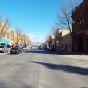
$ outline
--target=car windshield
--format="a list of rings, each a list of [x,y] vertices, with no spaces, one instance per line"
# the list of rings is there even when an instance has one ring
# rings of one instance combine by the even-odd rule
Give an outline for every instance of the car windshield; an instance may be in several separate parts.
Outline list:
[[[13,48],[10,50],[18,50],[18,48]]]

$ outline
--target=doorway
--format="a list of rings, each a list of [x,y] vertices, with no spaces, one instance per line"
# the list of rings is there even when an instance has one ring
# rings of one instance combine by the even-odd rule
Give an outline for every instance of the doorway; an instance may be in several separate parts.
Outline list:
[[[67,44],[65,44],[65,50],[67,53]]]
[[[81,37],[80,37],[78,41],[78,52],[83,52],[83,41]]]

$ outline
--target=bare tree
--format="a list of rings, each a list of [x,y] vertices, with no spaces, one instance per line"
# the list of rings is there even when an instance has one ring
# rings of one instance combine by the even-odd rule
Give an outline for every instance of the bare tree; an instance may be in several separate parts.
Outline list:
[[[46,41],[50,40],[49,39],[50,34],[47,34],[45,40]]]
[[[16,27],[15,31],[16,35],[15,39],[16,43],[16,45],[18,45],[20,40],[20,38],[23,32],[21,28],[17,27]]]
[[[73,12],[78,3],[76,2],[79,0],[69,0],[69,4],[68,2],[65,2],[60,5],[61,13],[57,13],[57,19],[56,26],[57,24],[59,28],[68,29],[70,32],[71,35],[72,29],[72,20],[71,15],[72,17],[72,12]],[[72,38],[72,35],[71,36]]]
[[[24,45],[26,48],[27,43],[28,45],[29,40],[29,36],[26,34],[21,35],[24,37]]]
[[[70,31],[71,38],[72,36],[72,27],[73,21],[76,22],[71,18],[73,17],[71,17],[73,12],[78,4],[78,0],[69,0],[69,2],[65,2],[60,5],[60,8],[62,13],[60,14],[61,13],[57,13],[57,20],[59,20],[55,23],[57,24],[59,28],[65,29]],[[74,51],[75,53],[75,39],[73,42]]]
[[[51,35],[55,35],[54,36],[56,35],[57,28],[58,30],[57,26],[53,25],[55,26],[52,26],[51,31]]]
[[[32,44],[32,42],[29,38],[28,43],[30,46],[31,48]]]
[[[4,23],[2,20],[2,15],[0,13],[0,39],[3,37],[5,37],[7,31],[8,31],[11,24],[10,18],[8,16],[5,21]]]

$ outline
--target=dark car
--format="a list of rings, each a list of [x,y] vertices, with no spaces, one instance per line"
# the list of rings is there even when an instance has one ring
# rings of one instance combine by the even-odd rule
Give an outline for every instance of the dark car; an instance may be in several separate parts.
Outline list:
[[[13,47],[12,49],[11,47],[10,54],[17,54],[22,53],[22,49],[19,47]]]

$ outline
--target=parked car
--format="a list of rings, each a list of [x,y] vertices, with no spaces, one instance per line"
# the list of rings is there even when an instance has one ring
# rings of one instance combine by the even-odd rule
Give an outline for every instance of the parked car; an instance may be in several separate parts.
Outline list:
[[[10,54],[17,54],[22,53],[22,49],[19,47],[13,47],[12,49],[11,47]]]
[[[28,48],[26,47],[22,47],[23,50],[26,50]]]
[[[7,52],[8,52],[8,48],[5,46],[0,46],[0,51],[4,53]]]
[[[32,48],[33,49],[35,49],[34,45]]]
[[[15,46],[15,47],[19,47],[21,49],[23,48],[19,46]]]

